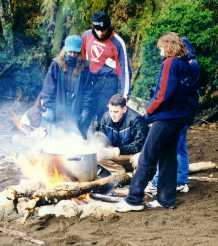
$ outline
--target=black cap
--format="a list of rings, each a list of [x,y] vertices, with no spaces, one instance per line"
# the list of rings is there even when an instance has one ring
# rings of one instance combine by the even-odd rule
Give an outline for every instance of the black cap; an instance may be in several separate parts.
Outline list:
[[[100,30],[105,30],[109,28],[110,26],[111,28],[111,22],[110,18],[106,13],[102,11],[99,11],[95,13],[92,17],[92,23],[95,29]]]

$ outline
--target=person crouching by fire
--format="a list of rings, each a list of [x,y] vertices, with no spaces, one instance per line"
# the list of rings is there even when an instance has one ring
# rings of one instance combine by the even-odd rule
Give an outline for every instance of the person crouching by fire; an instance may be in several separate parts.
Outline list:
[[[152,179],[156,171],[157,162],[159,166],[159,175],[156,199],[146,204],[147,208],[174,208],[176,199],[177,171],[177,165],[176,150],[179,134],[183,127],[192,123],[196,109],[198,98],[197,90],[199,86],[198,78],[199,76],[199,66],[197,62],[190,63],[186,55],[187,51],[180,37],[171,32],[163,35],[158,41],[157,46],[160,50],[160,53],[163,58],[161,71],[154,95],[152,99],[146,108],[146,114],[148,121],[152,124],[140,155],[139,160],[135,174],[132,179],[127,197],[117,204],[116,211],[120,212],[137,211],[144,209],[144,190],[149,181]]]
[[[83,136],[86,136],[86,132],[90,123],[87,115],[87,121],[83,119],[83,124],[80,124],[80,115],[82,111],[89,107],[90,103],[88,99],[90,91],[89,88],[89,76],[88,67],[82,59],[80,54],[82,42],[81,37],[77,35],[70,35],[65,40],[64,46],[60,52],[52,61],[44,81],[42,89],[33,107],[26,112],[20,120],[24,130],[26,126],[32,129],[41,129],[42,123],[43,121],[53,123],[61,123],[61,126],[66,130],[72,130],[73,126],[79,128]]]
[[[148,128],[143,117],[140,114],[126,106],[126,99],[119,94],[114,94],[110,99],[108,105],[108,110],[103,116],[101,121],[100,126],[99,132],[96,133],[97,136],[102,136],[106,137],[106,141],[107,145],[103,147],[98,149],[97,154],[97,159],[102,166],[111,172],[120,172],[133,171],[135,167],[134,159],[134,155],[140,152],[146,139]]]

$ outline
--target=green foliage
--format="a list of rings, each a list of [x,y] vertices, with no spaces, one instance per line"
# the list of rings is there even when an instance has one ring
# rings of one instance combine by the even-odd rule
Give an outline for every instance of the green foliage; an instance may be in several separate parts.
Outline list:
[[[50,64],[50,58],[55,55],[60,49],[66,36],[70,34],[81,34],[87,29],[91,28],[91,17],[93,13],[99,10],[105,10],[111,17],[115,31],[119,33],[126,43],[131,61],[133,72],[133,95],[148,99],[150,90],[156,83],[160,68],[160,59],[159,52],[156,47],[157,39],[165,32],[172,31],[177,32],[182,36],[187,36],[197,50],[197,57],[201,66],[201,78],[202,92],[209,94],[218,87],[218,26],[217,22],[218,16],[218,0],[115,0],[32,0],[26,1],[10,0],[12,8],[13,17],[12,25],[8,26],[4,26],[4,31],[13,34],[11,37],[6,35],[8,41],[13,42],[13,37],[18,47],[16,64],[24,66],[24,69],[34,62],[44,63],[43,58],[47,57],[47,63]],[[3,64],[7,55],[6,49],[7,43],[3,38],[2,31],[2,23],[0,23],[0,65]],[[36,57],[30,52],[25,53],[23,58],[21,52],[27,47],[31,49],[31,45],[39,45],[41,50],[37,50],[39,57],[32,59],[31,56]]]
[[[156,83],[158,75],[160,71],[160,67],[161,61],[159,54],[159,51],[157,50],[155,42],[150,41],[150,43],[146,43],[144,47],[144,56],[141,62],[142,66],[138,77],[135,83],[134,84],[133,91],[133,95],[135,95],[141,98],[148,99],[149,99],[150,95],[150,90],[153,89]]]
[[[158,68],[157,57],[154,53],[155,57],[152,59],[149,49],[150,45],[153,44],[155,39],[157,43],[158,38],[164,33],[171,31],[177,32],[182,36],[187,36],[197,50],[197,57],[201,66],[201,84],[203,88],[210,86],[211,88],[218,87],[217,74],[218,61],[217,60],[218,42],[217,44],[218,36],[218,26],[213,12],[201,4],[201,1],[193,0],[195,1],[184,0],[182,1],[169,1],[163,8],[160,13],[160,15],[153,19],[153,25],[147,29],[148,37],[144,44],[142,67],[139,78],[135,81],[133,94],[142,96],[146,98],[148,94],[149,87],[154,83],[155,79],[158,75]],[[142,83],[145,85],[144,90],[143,89]]]

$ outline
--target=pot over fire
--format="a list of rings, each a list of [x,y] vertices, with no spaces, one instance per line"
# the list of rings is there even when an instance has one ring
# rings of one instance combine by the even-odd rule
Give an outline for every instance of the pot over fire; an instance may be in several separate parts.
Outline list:
[[[79,181],[91,181],[95,179],[97,175],[97,165],[96,154],[93,149],[89,146],[87,144],[85,141],[79,142],[72,144],[72,141],[71,144],[65,144],[67,143],[62,144],[61,141],[54,141],[47,141],[44,145],[42,150],[45,155],[49,155],[52,157],[56,156],[60,158],[63,162],[63,167],[66,168],[75,179]]]

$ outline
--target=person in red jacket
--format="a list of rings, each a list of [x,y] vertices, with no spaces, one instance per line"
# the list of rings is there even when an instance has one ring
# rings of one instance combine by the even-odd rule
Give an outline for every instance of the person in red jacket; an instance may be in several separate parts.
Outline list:
[[[110,98],[115,94],[119,93],[125,98],[127,98],[130,92],[130,82],[131,72],[129,64],[127,52],[125,44],[123,40],[113,29],[110,18],[106,13],[102,11],[97,11],[92,17],[92,29],[85,31],[82,37],[82,47],[81,52],[84,59],[89,61],[89,69],[91,74],[92,88],[92,96],[94,107],[94,109],[91,114],[97,116],[97,120],[99,123],[103,115],[107,110],[107,104]],[[90,112],[86,112],[87,114]]]
[[[198,78],[199,76],[199,67],[197,62],[190,63],[186,55],[187,51],[181,39],[177,33],[170,32],[160,37],[156,46],[160,49],[160,54],[164,57],[158,83],[153,97],[146,109],[146,115],[148,122],[152,124],[140,155],[136,172],[131,182],[128,196],[119,203],[115,210],[119,212],[138,211],[144,209],[144,190],[149,181],[152,179],[156,171],[157,163],[159,164],[159,178],[157,190],[157,195],[156,199],[146,204],[148,208],[174,208],[176,197],[177,166],[176,149],[180,132],[182,128],[192,122],[197,107],[198,95],[197,90],[199,86]]]

